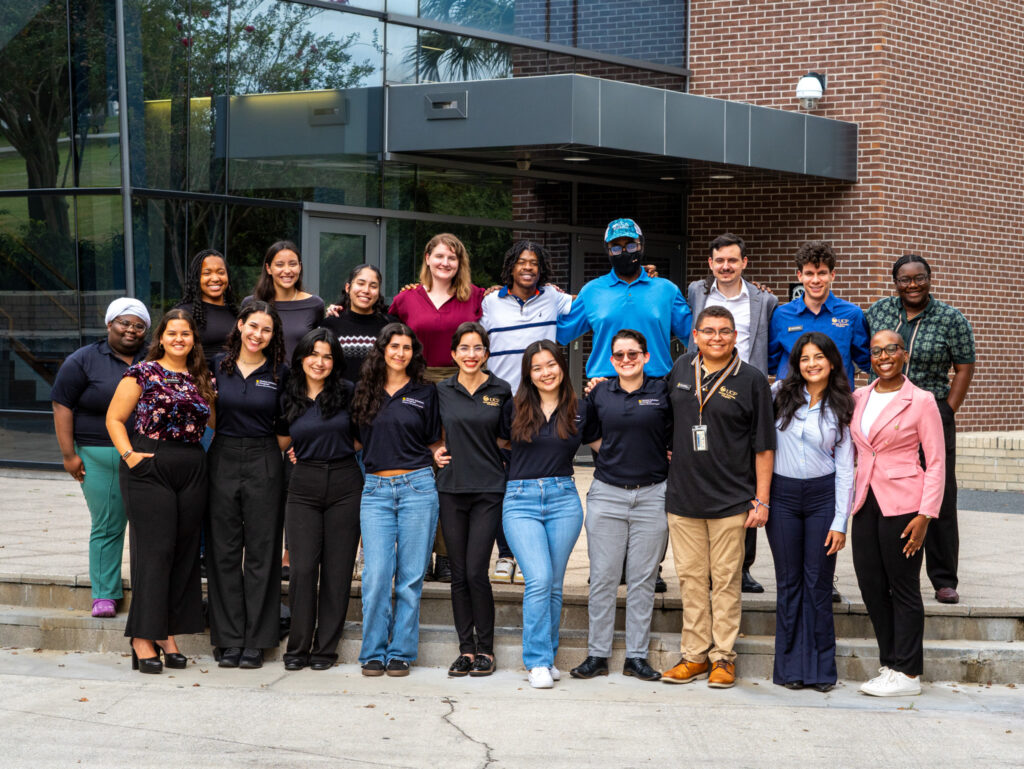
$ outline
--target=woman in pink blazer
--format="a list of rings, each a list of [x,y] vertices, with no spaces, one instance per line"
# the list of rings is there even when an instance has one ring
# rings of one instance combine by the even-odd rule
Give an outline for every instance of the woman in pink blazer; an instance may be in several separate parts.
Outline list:
[[[945,450],[941,417],[933,395],[913,385],[902,373],[907,355],[902,337],[894,331],[881,331],[873,336],[870,349],[872,368],[879,379],[854,393],[855,407],[850,430],[857,450],[853,528],[853,560],[861,593],[875,631],[881,665],[878,676],[859,687],[861,692],[875,696],[920,695],[920,677],[923,667],[924,608],[920,590],[921,550],[930,520],[938,516],[943,494],[945,473]],[[923,449],[926,470],[920,463],[919,449]]]

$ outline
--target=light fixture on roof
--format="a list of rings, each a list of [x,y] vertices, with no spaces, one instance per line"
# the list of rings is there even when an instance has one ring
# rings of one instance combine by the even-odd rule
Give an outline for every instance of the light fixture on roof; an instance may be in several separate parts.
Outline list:
[[[587,162],[591,159],[589,157],[577,155],[567,156],[563,157],[563,161],[568,162]]]
[[[661,175],[660,180],[665,181],[672,181],[676,180],[677,177],[673,176],[662,176]]]
[[[801,107],[806,110],[813,110],[817,108],[819,101],[822,97],[826,87],[827,76],[814,72],[810,72],[799,80],[796,91],[796,95]]]
[[[712,180],[717,180],[724,181],[731,180],[735,177],[730,174],[720,173],[718,174],[713,174],[708,177]]]

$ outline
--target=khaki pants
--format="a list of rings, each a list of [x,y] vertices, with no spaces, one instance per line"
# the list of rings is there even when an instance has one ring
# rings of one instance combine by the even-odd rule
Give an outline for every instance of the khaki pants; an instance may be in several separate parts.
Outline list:
[[[667,514],[676,571],[679,579],[683,606],[683,622],[681,636],[681,651],[685,661],[697,663],[722,660],[732,662],[736,657],[733,647],[739,632],[741,613],[741,576],[744,553],[745,522],[748,516],[745,512],[721,519],[699,519]],[[713,587],[709,597],[709,576]]]

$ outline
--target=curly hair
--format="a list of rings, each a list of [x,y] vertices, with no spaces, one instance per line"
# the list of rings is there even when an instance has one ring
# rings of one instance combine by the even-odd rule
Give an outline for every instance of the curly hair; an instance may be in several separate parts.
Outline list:
[[[228,267],[226,258],[218,251],[214,249],[204,249],[195,255],[189,265],[182,299],[180,305],[190,305],[195,323],[198,329],[205,330],[206,324],[205,309],[203,305],[202,292],[200,282],[203,263],[207,257],[215,257],[223,260],[226,271]],[[234,316],[238,314],[238,302],[233,289],[229,271],[227,284],[224,294],[225,304]]]
[[[836,264],[836,259],[834,251],[830,243],[823,241],[807,241],[796,251],[795,262],[797,271],[801,271],[805,265],[810,264],[815,267],[826,266],[830,272],[835,270]]]
[[[567,362],[558,345],[550,340],[545,339],[531,343],[524,351],[522,361],[520,386],[514,397],[514,416],[511,426],[510,433],[513,441],[530,443],[546,420],[543,413],[539,392],[531,377],[532,360],[535,355],[544,351],[550,352],[562,371],[562,380],[559,387],[559,402],[554,415],[556,432],[559,439],[564,440],[577,433],[576,421],[578,401],[571,383]]]
[[[186,358],[186,365],[188,373],[192,376],[201,397],[211,406],[215,403],[216,395],[210,370],[201,345],[195,320],[191,313],[181,308],[175,308],[165,313],[154,330],[151,343],[146,356],[146,361],[157,361],[166,354],[161,339],[170,321],[175,320],[185,320],[189,325],[193,335],[193,346]]]
[[[548,283],[550,278],[550,254],[542,244],[528,240],[519,240],[505,253],[500,279],[502,285],[508,287],[513,286],[513,273],[514,267],[520,255],[527,251],[533,252],[537,257],[538,263],[538,278],[537,285],[542,286]]]
[[[412,342],[413,353],[405,371],[413,383],[424,383],[424,373],[427,367],[422,351],[422,345],[410,327],[398,321],[384,326],[362,365],[360,375],[360,380],[356,387],[351,409],[353,421],[359,424],[369,425],[377,415],[385,398],[385,386],[387,375],[387,370],[384,353],[393,336],[408,336]]]
[[[278,379],[278,371],[285,360],[285,349],[281,321],[274,307],[268,303],[260,300],[252,300],[244,305],[237,318],[238,322],[244,323],[252,314],[259,312],[267,315],[272,319],[273,329],[271,339],[264,351],[264,355],[271,365],[273,378],[276,383]],[[237,371],[237,361],[241,348],[241,333],[236,322],[228,339],[225,347],[226,353],[219,365],[220,370],[230,375]]]
[[[830,337],[820,332],[806,332],[795,342],[789,357],[789,370],[775,397],[774,411],[778,429],[783,430],[787,429],[799,408],[807,401],[804,394],[805,381],[800,370],[800,361],[805,345],[812,344],[817,346],[824,354],[831,367],[828,381],[822,401],[819,419],[824,419],[825,411],[831,409],[841,429],[850,425],[854,409],[854,402],[849,383],[838,348]],[[840,441],[843,435],[840,428]]]
[[[342,378],[341,373],[344,369],[344,355],[336,336],[327,328],[316,328],[304,335],[297,345],[292,356],[290,373],[286,380],[282,398],[283,414],[285,421],[291,424],[310,408],[314,401],[309,398],[306,378],[302,365],[303,359],[314,353],[316,343],[321,342],[328,344],[333,360],[332,370],[325,381],[322,391],[317,397],[322,419],[328,419],[351,404],[353,386],[349,381]]]
[[[294,252],[299,262],[300,270],[299,275],[295,282],[294,287],[297,292],[302,290],[302,277],[301,270],[302,260],[301,255],[296,244],[286,239],[272,244],[265,253],[263,264],[258,281],[252,292],[254,298],[270,303],[274,302],[276,294],[273,279],[267,269],[279,252],[287,250]]]

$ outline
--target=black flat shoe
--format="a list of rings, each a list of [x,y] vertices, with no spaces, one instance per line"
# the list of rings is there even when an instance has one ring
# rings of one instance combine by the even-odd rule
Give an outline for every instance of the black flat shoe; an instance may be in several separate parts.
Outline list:
[[[263,650],[256,648],[245,648],[242,653],[239,662],[239,667],[245,669],[258,669],[262,667],[263,663]]]
[[[327,670],[334,666],[334,661],[324,660],[317,660],[311,662],[309,666],[311,670],[322,671]]]
[[[649,664],[647,658],[626,658],[624,664],[622,672],[624,676],[635,677],[647,681],[657,681],[661,679],[661,673],[653,669]]]
[[[373,659],[368,661],[362,665],[361,670],[363,676],[372,677],[376,677],[384,675],[385,671],[385,664],[380,660]]]
[[[832,588],[832,603],[840,603],[842,600],[842,595],[834,585]]]
[[[299,671],[306,667],[306,662],[299,658],[286,658],[284,661],[284,667],[286,671]]]
[[[403,677],[409,675],[410,667],[410,663],[407,661],[399,659],[392,659],[387,662],[385,673],[388,677]]]
[[[741,591],[744,593],[764,593],[765,591],[763,586],[753,578],[747,570],[742,570]]]
[[[834,688],[834,684],[828,683],[817,683],[812,686],[815,690],[821,693],[826,693],[830,691]]]
[[[219,667],[224,668],[236,668],[239,666],[242,653],[242,648],[238,647],[229,647],[222,650],[219,662]]]
[[[451,583],[452,577],[449,559],[445,556],[438,555],[435,559],[435,563],[433,575],[436,581],[444,583]]]
[[[163,657],[163,666],[169,669],[185,669],[188,663],[187,656],[176,652],[168,652],[162,648],[159,644],[154,643],[155,648],[157,653],[157,657]]]
[[[163,667],[158,652],[155,656],[147,658],[139,658],[132,643],[131,647],[132,661],[132,670],[137,670],[141,673],[146,674],[161,674]]]
[[[475,660],[464,654],[462,654],[452,663],[448,670],[448,677],[462,677],[467,675],[473,667]]]
[[[609,673],[608,669],[607,658],[588,656],[580,665],[570,670],[570,674],[573,678],[582,679],[590,679],[599,676],[607,676]]]
[[[283,565],[281,568],[281,582],[290,582],[290,565]]]
[[[491,657],[484,654],[477,654],[473,662],[472,668],[470,669],[469,674],[472,677],[478,677],[489,676],[495,671],[496,667],[495,660]]]
[[[784,687],[791,690],[801,690],[806,687],[802,681],[793,681],[784,683]]]

